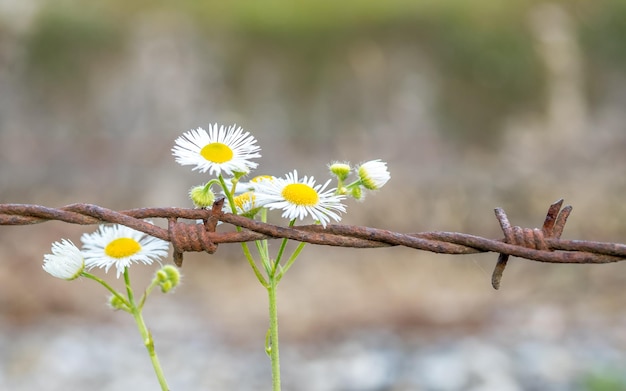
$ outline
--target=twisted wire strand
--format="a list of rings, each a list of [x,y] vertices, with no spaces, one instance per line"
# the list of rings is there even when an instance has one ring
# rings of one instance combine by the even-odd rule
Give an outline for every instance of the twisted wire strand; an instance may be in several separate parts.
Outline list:
[[[218,244],[284,238],[313,244],[357,248],[372,248],[400,246],[443,254],[471,254],[487,252],[500,253],[492,277],[492,286],[497,289],[510,255],[535,261],[552,263],[601,264],[626,260],[626,245],[618,243],[560,239],[566,221],[572,209],[571,205],[562,208],[563,199],[551,204],[541,229],[533,229],[511,226],[503,209],[496,208],[495,213],[504,234],[504,239],[491,239],[463,233],[437,231],[405,234],[371,227],[332,224],[325,227],[318,225],[309,225],[286,227],[269,224],[232,214],[222,212],[223,198],[214,204],[212,209],[193,209],[169,207],[157,208],[144,208],[116,211],[96,205],[79,203],[56,208],[30,204],[0,204],[0,225],[24,225],[55,221],[86,225],[105,223],[118,223],[172,243],[174,250],[174,260],[180,267],[184,252],[194,251],[215,252]],[[217,221],[243,228],[237,232],[216,232]],[[161,228],[144,219],[164,218],[168,220],[168,229]],[[178,219],[197,220],[190,222],[183,222]]]

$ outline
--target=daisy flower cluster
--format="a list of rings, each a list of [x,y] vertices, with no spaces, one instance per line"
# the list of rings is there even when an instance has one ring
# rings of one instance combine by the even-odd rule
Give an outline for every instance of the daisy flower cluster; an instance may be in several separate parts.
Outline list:
[[[120,225],[101,225],[96,232],[82,235],[83,250],[81,250],[69,240],[64,239],[60,242],[53,243],[51,253],[44,256],[43,269],[55,277],[67,280],[72,280],[84,275],[84,271],[102,267],[107,273],[113,265],[117,270],[117,278],[133,263],[151,264],[155,261],[160,263],[160,259],[168,255],[169,243],[130,228]]]
[[[94,280],[99,283],[112,294],[109,299],[109,306],[116,310],[123,310],[133,315],[147,350],[160,385],[162,390],[169,390],[167,383],[154,348],[152,337],[143,319],[142,310],[148,296],[152,290],[158,286],[163,293],[168,293],[180,283],[180,274],[177,268],[171,265],[165,265],[156,273],[151,283],[144,291],[140,299],[136,302],[130,283],[129,268],[132,263],[151,264],[166,256],[169,249],[169,243],[122,225],[101,225],[96,232],[89,234],[84,234],[81,238],[83,245],[82,250],[68,240],[52,243],[51,254],[44,255],[43,269],[52,276],[69,281],[82,277]],[[86,271],[95,268],[102,268],[107,272],[113,267],[117,268],[117,277],[123,274],[126,288],[126,296],[113,288],[104,280]]]
[[[390,178],[386,163],[379,160],[370,161],[357,166],[354,170],[348,163],[334,163],[329,166],[331,174],[337,178],[339,184],[335,187],[330,187],[331,179],[319,184],[312,176],[300,175],[296,169],[282,177],[265,175],[255,177],[247,183],[240,180],[258,166],[252,159],[261,157],[256,139],[237,125],[227,126],[212,124],[205,130],[201,128],[188,131],[176,140],[172,152],[177,162],[183,165],[191,165],[193,170],[218,176],[204,185],[192,188],[189,194],[196,207],[207,208],[212,204],[216,197],[212,189],[213,184],[218,186],[226,199],[225,206],[227,211],[252,218],[263,209],[277,209],[282,211],[282,217],[289,219],[292,223],[309,217],[325,226],[332,221],[339,221],[346,208],[343,202],[348,196],[361,200],[365,192],[380,189]],[[344,184],[348,177],[353,170],[359,178],[349,184]],[[227,181],[233,185],[228,187]]]
[[[332,222],[340,221],[342,213],[346,212],[345,200],[349,197],[362,200],[366,192],[379,190],[390,178],[386,163],[380,160],[372,160],[353,167],[347,162],[335,162],[328,166],[332,178],[319,182],[312,176],[300,174],[296,169],[281,177],[269,175],[255,176],[246,183],[243,179],[259,166],[254,160],[261,157],[260,148],[252,135],[236,125],[227,126],[212,124],[206,130],[202,128],[192,129],[177,138],[171,151],[176,161],[180,164],[213,177],[204,184],[189,189],[189,196],[197,208],[211,208],[218,196],[225,198],[224,207],[227,212],[266,221],[268,210],[280,210],[291,226],[298,220],[311,219],[325,227]],[[103,285],[112,295],[109,301],[110,307],[131,313],[136,321],[162,390],[169,389],[155,352],[152,337],[143,320],[142,311],[146,298],[154,288],[160,287],[162,292],[169,292],[180,283],[180,273],[175,266],[165,265],[155,274],[154,278],[139,300],[135,300],[130,284],[129,269],[132,264],[150,265],[168,255],[169,246],[167,242],[122,225],[101,225],[96,232],[82,234],[82,250],[66,239],[52,244],[51,253],[44,256],[43,270],[55,277],[66,280],[72,280],[82,277],[92,279]],[[276,287],[297,258],[306,243],[300,242],[290,256],[284,256],[288,239],[284,238],[275,256],[270,258],[267,240],[255,241],[263,269],[259,268],[246,243],[242,243],[245,255],[257,278],[268,291],[270,325],[266,342],[266,350],[272,362],[273,390],[280,390],[280,372],[278,338],[278,314],[276,302]],[[107,272],[115,267],[117,279],[123,274],[126,288],[126,296],[118,292],[103,280],[88,271],[98,267]],[[333,178],[337,180],[337,186],[331,186]],[[347,179],[352,175],[357,176],[353,181]]]
[[[330,186],[332,178],[320,183],[312,176],[299,174],[296,169],[281,177],[269,175],[256,176],[247,182],[241,180],[259,165],[251,160],[261,157],[257,141],[252,135],[235,125],[228,127],[213,124],[206,130],[199,128],[186,132],[176,140],[172,152],[178,164],[192,166],[192,170],[217,176],[203,185],[194,187],[188,193],[197,208],[210,208],[217,197],[212,188],[214,184],[225,199],[224,205],[225,211],[251,218],[259,217],[262,222],[266,222],[268,210],[280,210],[291,226],[298,220],[309,218],[325,227],[333,221],[340,221],[342,213],[346,212],[345,201],[349,196],[361,201],[366,192],[380,189],[390,178],[386,163],[380,160],[374,160],[352,167],[347,163],[336,162],[329,165],[330,173],[337,181],[337,187]],[[255,240],[262,270],[252,255],[246,242],[241,243],[246,258],[260,283],[267,289],[269,301],[269,328],[266,340],[266,352],[271,359],[273,390],[280,390],[280,364],[278,342],[278,314],[276,300],[277,285],[296,260],[306,243],[300,242],[289,257],[285,255],[288,239],[284,237],[274,257],[270,257],[268,240]],[[351,174],[356,174],[356,179],[348,183]]]

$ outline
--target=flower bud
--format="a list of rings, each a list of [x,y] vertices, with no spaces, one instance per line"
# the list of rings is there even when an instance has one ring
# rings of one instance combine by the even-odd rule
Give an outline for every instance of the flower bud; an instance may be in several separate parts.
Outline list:
[[[345,181],[348,177],[350,173],[351,169],[350,165],[348,163],[336,162],[329,165],[330,172],[334,175],[341,181]]]
[[[181,276],[179,270],[175,266],[169,265],[165,265],[157,272],[155,278],[158,282],[161,289],[163,293],[167,293],[177,286],[180,282]]]
[[[204,208],[211,207],[215,200],[215,195],[211,190],[210,186],[203,185],[194,187],[189,191],[189,196],[192,201],[196,207],[200,208]]]
[[[116,295],[111,295],[109,299],[109,305],[112,309],[117,310],[123,310],[127,312],[130,312],[130,308],[128,306],[127,302],[120,297]]]
[[[350,196],[351,196],[355,199],[361,201],[363,198],[363,192],[362,187],[358,186],[354,186],[356,187],[352,187],[350,191]]]

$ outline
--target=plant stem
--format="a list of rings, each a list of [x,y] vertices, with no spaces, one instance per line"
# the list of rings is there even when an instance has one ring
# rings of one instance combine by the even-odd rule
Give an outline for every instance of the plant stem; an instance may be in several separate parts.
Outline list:
[[[270,332],[270,355],[272,370],[272,377],[273,391],[281,391],[280,368],[279,349],[278,326],[278,318],[276,298],[276,292],[278,281],[271,275],[267,288],[268,292],[269,304]]]
[[[148,352],[156,375],[162,390],[163,391],[168,391],[169,388],[157,355],[154,346],[154,342],[150,333],[147,328],[142,315],[133,304],[133,316],[137,324],[138,328]]]
[[[277,280],[280,281],[284,275],[289,269],[293,264],[306,244],[305,242],[301,242],[286,263],[284,267],[280,272],[277,277]]]
[[[102,279],[94,275],[87,272],[83,272],[82,275],[83,276],[87,278],[91,279],[101,284],[102,285],[110,292],[129,308],[130,308],[130,305],[127,300],[116,291],[107,283]]]
[[[281,242],[280,248],[279,249],[273,266],[274,270],[276,270],[280,264],[281,259],[287,244],[288,240],[287,238],[284,238]],[[289,227],[293,227],[295,223],[296,219],[295,218],[290,221],[289,226]]]
[[[162,391],[169,391],[169,388],[155,350],[153,339],[146,325],[141,312],[141,308],[138,307],[135,302],[133,292],[130,283],[130,279],[128,271],[128,267],[126,267],[124,271],[124,276],[130,309],[149,354],[156,375]]]
[[[259,281],[264,287],[268,287],[269,286],[265,279],[256,265],[253,257],[250,251],[246,242],[242,242],[241,245],[246,259],[253,270],[255,274],[255,275]],[[239,230],[242,228],[238,227],[236,228]]]

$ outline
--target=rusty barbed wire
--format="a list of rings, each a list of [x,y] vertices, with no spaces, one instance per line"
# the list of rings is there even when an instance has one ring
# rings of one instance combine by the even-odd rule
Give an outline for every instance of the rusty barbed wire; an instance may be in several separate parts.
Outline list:
[[[463,233],[438,231],[404,234],[387,230],[358,226],[330,224],[325,227],[318,225],[309,225],[285,227],[264,223],[222,211],[224,199],[216,201],[211,209],[191,209],[171,207],[157,208],[144,208],[116,211],[95,205],[79,203],[56,208],[30,204],[0,204],[0,225],[22,225],[35,224],[53,220],[82,225],[106,223],[117,223],[170,242],[174,249],[174,262],[181,267],[184,252],[201,252],[214,253],[220,243],[231,243],[283,238],[320,245],[359,248],[371,248],[401,246],[443,254],[468,254],[495,252],[499,255],[492,277],[492,286],[497,290],[510,255],[535,261],[552,263],[599,264],[617,262],[626,259],[626,244],[576,240],[564,240],[560,238],[572,207],[563,205],[562,199],[550,205],[541,229],[523,228],[511,225],[503,209],[495,208],[496,217],[504,234],[504,239],[490,239]],[[216,232],[218,221],[242,228],[236,232]],[[144,220],[156,218],[168,219],[168,228],[162,228]],[[202,220],[203,224],[179,221],[179,219]]]

